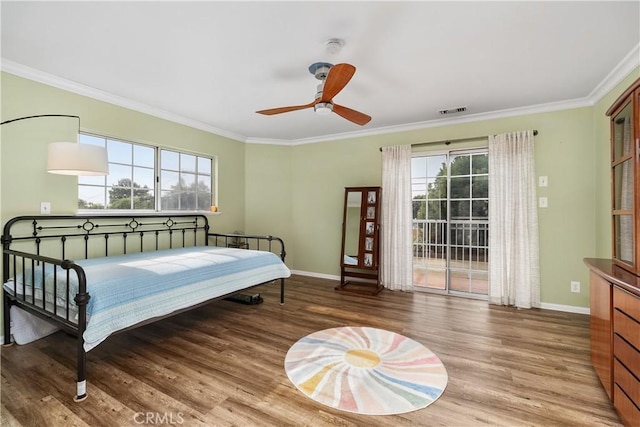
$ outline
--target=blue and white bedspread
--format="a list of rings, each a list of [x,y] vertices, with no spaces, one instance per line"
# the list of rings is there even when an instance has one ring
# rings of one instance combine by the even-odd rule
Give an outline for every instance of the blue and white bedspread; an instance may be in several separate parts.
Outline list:
[[[90,299],[87,306],[88,322],[83,336],[85,351],[89,351],[107,338],[110,334],[149,319],[166,315],[211,299],[222,296],[263,283],[290,276],[290,271],[277,255],[270,252],[207,246],[201,246],[97,258],[76,261],[85,271]],[[45,289],[47,301],[53,301],[53,268],[45,272]],[[61,294],[61,286],[66,280],[66,274],[57,271],[58,290],[57,301],[66,300],[66,296]],[[70,275],[70,300],[77,294],[77,277],[73,271]],[[36,288],[42,288],[42,269],[36,269]],[[13,284],[12,279],[4,285],[12,293]],[[22,278],[18,277],[19,289]]]

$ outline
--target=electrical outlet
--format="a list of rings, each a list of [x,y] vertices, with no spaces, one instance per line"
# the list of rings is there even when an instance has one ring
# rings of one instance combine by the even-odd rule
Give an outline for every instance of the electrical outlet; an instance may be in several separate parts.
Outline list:
[[[51,203],[49,202],[41,202],[41,209],[40,213],[43,214],[51,214]]]
[[[547,208],[548,206],[548,201],[547,197],[539,197],[539,207],[542,208]]]
[[[576,281],[572,281],[571,280],[570,285],[571,292],[576,293],[580,293],[580,282]]]

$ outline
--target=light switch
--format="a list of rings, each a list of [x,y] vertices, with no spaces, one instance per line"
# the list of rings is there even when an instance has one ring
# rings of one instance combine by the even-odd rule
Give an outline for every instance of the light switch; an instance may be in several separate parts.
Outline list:
[[[539,197],[539,207],[542,208],[547,208],[548,206],[548,201],[547,197]]]
[[[539,187],[547,187],[548,185],[548,177],[546,176],[539,176]]]

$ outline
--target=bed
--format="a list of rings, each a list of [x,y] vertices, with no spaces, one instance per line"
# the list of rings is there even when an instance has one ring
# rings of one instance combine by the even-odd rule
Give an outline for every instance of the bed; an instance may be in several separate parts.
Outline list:
[[[128,216],[20,216],[7,221],[2,235],[3,255],[3,296],[4,344],[11,345],[11,321],[19,321],[24,317],[15,315],[18,308],[76,336],[77,340],[77,369],[76,402],[86,399],[86,363],[87,353],[113,334],[158,320],[246,290],[265,283],[280,281],[280,303],[284,305],[284,279],[291,275],[284,262],[285,252],[283,240],[274,236],[210,233],[207,216],[196,214],[159,215],[161,214]]]

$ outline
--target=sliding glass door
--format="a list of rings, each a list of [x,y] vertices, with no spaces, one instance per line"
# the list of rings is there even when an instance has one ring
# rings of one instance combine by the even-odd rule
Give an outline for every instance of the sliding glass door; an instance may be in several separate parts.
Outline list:
[[[458,293],[469,296],[486,297],[488,289],[488,154],[486,150],[452,151],[447,153],[415,156],[412,160],[413,238],[413,279],[415,289],[447,293]]]

